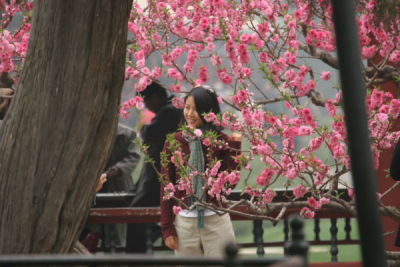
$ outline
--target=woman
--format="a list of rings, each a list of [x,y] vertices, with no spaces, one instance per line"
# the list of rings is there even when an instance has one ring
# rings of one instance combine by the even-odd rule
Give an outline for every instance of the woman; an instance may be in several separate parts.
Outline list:
[[[161,198],[161,225],[166,246],[175,251],[176,255],[183,256],[194,256],[198,255],[213,256],[222,256],[224,244],[235,241],[234,233],[229,214],[217,215],[214,211],[197,206],[192,209],[188,208],[198,200],[217,203],[216,199],[204,194],[203,190],[205,183],[204,172],[219,160],[221,165],[218,172],[235,170],[239,165],[233,158],[240,153],[241,135],[236,133],[229,137],[221,132],[221,128],[205,121],[203,115],[211,112],[217,115],[221,113],[216,94],[212,90],[201,87],[196,87],[186,96],[183,114],[187,129],[176,133],[169,139],[164,147],[164,160],[162,169]],[[170,186],[179,184],[180,179],[190,177],[193,194],[189,196],[186,190],[179,186],[176,190]],[[175,191],[173,198],[166,199],[165,196],[170,195],[170,190]],[[205,142],[204,136],[213,142]]]

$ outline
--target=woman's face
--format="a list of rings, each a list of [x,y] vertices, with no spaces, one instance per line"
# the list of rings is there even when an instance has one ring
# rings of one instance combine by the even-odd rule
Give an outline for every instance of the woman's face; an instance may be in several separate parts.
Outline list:
[[[190,127],[195,128],[200,128],[203,124],[203,122],[201,118],[196,109],[196,108],[193,96],[189,96],[186,100],[185,102],[184,111],[183,110],[185,120]]]

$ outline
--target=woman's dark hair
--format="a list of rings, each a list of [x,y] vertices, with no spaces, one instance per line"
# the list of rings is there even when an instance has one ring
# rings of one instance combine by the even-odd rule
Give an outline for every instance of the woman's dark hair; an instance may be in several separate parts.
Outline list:
[[[223,129],[220,127],[216,127],[213,123],[209,123],[204,120],[203,114],[211,112],[215,113],[217,115],[221,113],[221,111],[216,93],[210,88],[205,86],[199,86],[192,89],[186,96],[184,100],[186,101],[189,96],[193,97],[196,108],[197,113],[198,113],[207,129],[205,130],[211,130],[220,131]]]

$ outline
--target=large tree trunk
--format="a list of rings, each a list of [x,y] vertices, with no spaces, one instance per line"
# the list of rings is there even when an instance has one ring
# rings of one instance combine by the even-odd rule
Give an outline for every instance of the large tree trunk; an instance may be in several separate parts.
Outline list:
[[[85,222],[88,211],[93,201],[95,187],[108,155],[117,121],[117,113],[123,80],[127,32],[127,22],[133,0],[42,0],[34,2],[34,15],[29,50],[15,98],[0,131],[0,254],[9,253],[29,253],[68,252],[71,248]]]

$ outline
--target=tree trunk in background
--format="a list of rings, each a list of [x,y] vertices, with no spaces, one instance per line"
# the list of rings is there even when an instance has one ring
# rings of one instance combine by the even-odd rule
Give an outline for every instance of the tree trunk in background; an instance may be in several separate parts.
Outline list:
[[[34,17],[28,54],[15,98],[0,131],[0,254],[27,253],[45,253],[68,252],[71,248],[85,222],[90,207],[94,198],[94,192],[98,179],[107,159],[118,118],[118,109],[121,90],[123,84],[127,31],[127,23],[133,0],[42,0],[34,2]]]

